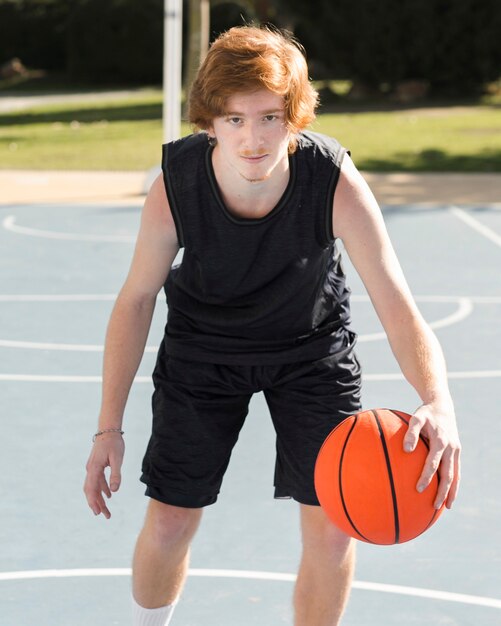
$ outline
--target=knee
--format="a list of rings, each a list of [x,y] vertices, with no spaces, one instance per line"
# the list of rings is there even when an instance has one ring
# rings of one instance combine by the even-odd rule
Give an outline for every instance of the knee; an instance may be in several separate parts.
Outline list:
[[[332,523],[320,507],[303,507],[301,518],[301,523],[303,547],[306,552],[310,551],[314,554],[319,554],[330,555],[331,557],[343,559],[355,549],[355,541]]]
[[[172,544],[188,544],[194,535],[199,525],[202,514],[202,509],[193,509],[177,507],[159,502],[155,500],[151,500],[148,508],[145,525],[145,529],[154,542],[161,545]]]

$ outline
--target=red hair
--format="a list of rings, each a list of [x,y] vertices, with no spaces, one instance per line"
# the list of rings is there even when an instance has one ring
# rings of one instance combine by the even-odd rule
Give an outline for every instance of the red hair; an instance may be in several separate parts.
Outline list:
[[[190,92],[188,116],[191,123],[206,131],[212,124],[213,118],[225,115],[227,99],[239,92],[251,92],[264,88],[284,98],[285,121],[291,133],[295,134],[310,124],[315,118],[315,112],[318,102],[318,94],[312,86],[308,76],[308,70],[303,47],[287,33],[251,26],[233,27],[221,35],[214,42],[200,67]],[[289,148],[291,152],[295,150],[295,139],[292,137]]]

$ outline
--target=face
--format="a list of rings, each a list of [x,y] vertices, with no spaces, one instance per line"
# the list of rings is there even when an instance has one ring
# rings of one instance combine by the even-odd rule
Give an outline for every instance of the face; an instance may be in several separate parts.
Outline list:
[[[212,127],[208,129],[211,136],[216,137],[217,141],[214,156],[223,167],[228,168],[250,183],[265,181],[270,178],[279,168],[288,166],[288,148],[290,133],[285,124],[284,102],[282,97],[264,89],[255,92],[239,93],[228,99],[226,115],[214,119]]]

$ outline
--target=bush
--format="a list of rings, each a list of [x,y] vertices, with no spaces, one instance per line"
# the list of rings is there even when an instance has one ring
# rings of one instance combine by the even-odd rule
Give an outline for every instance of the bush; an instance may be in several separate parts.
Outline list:
[[[501,6],[498,0],[435,0],[435,18],[438,23],[438,31],[431,75],[431,81],[436,91],[458,95],[462,93],[474,94],[480,92],[486,83],[498,79],[501,75],[501,47],[498,42],[501,31]]]
[[[112,82],[134,82],[141,83],[162,82],[163,44],[163,0],[79,0],[72,9],[69,19],[67,33],[67,55],[68,71],[73,78]]]
[[[65,29],[70,3],[57,0],[0,0],[0,65],[5,62],[16,57],[20,58],[26,67],[51,70],[61,70],[65,68],[66,62],[66,44]]]
[[[426,79],[436,94],[469,95],[478,93],[487,82],[495,80],[501,75],[501,47],[498,42],[501,29],[501,6],[498,0],[378,0],[318,0],[314,3],[306,3],[301,0],[281,0],[284,10],[288,9],[295,18],[297,35],[307,49],[313,67],[319,65],[324,68],[322,78],[349,78],[376,89],[385,83],[391,88],[403,80]]]
[[[229,2],[212,3],[210,11],[210,38],[211,42],[215,39],[223,32],[234,26],[240,26],[253,21],[255,17],[244,7],[235,2]]]
[[[69,0],[0,0],[0,65],[17,56],[27,67],[52,71],[67,72],[72,80],[97,83],[161,83],[163,58],[163,14],[164,0]],[[211,9],[211,30],[213,37],[224,29],[253,18],[238,2],[216,2]],[[183,6],[184,24],[183,43],[187,47],[187,29],[188,1],[184,0]]]

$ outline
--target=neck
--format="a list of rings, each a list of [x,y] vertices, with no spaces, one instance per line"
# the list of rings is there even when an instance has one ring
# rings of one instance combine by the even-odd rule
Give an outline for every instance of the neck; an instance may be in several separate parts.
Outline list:
[[[258,217],[272,210],[286,189],[290,175],[288,154],[280,161],[267,178],[260,180],[248,180],[240,174],[220,161],[218,151],[216,146],[212,156],[214,172],[221,194],[227,208],[237,213]]]

